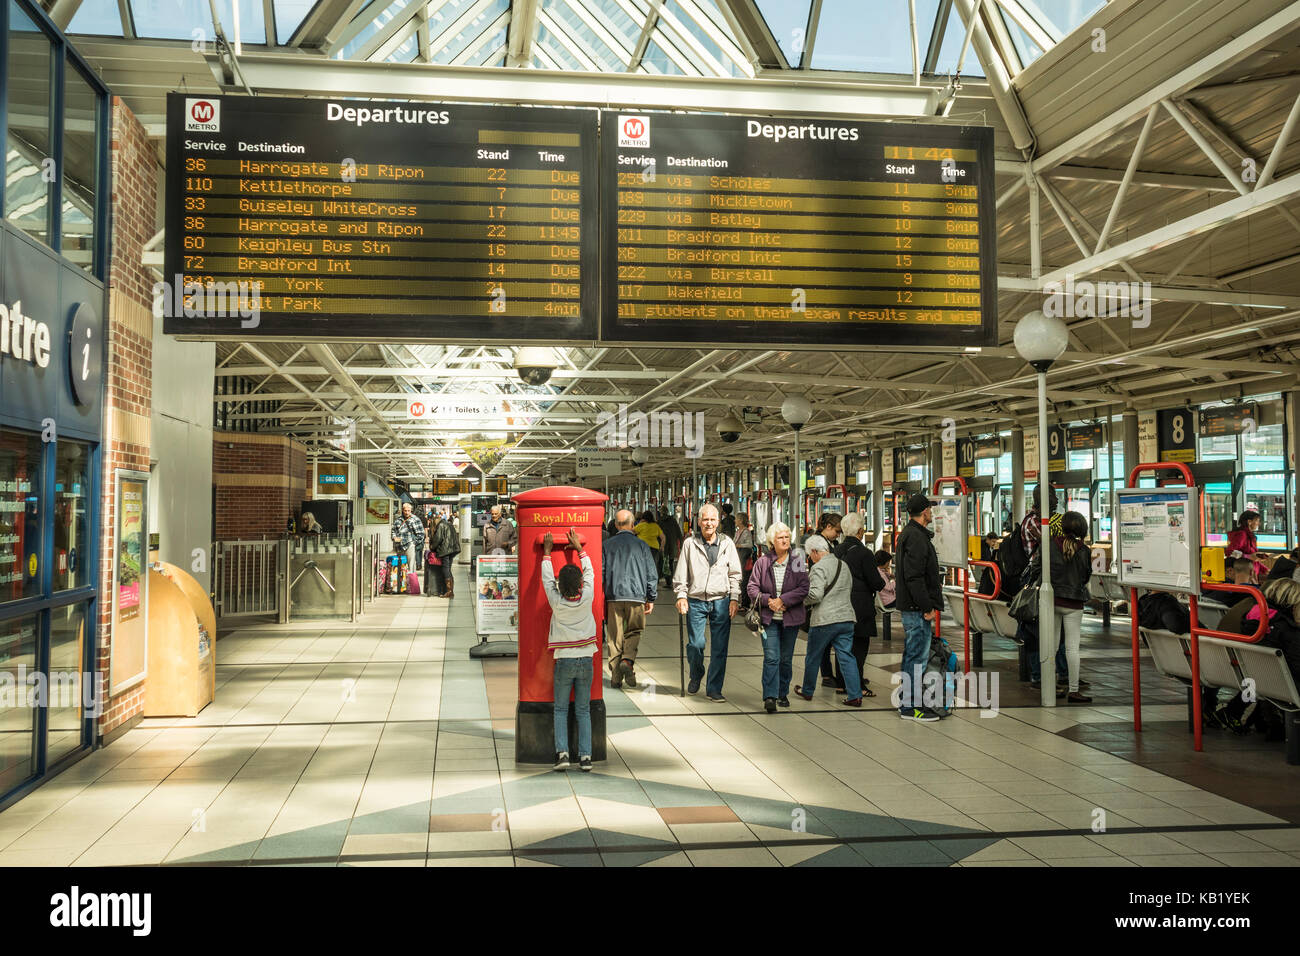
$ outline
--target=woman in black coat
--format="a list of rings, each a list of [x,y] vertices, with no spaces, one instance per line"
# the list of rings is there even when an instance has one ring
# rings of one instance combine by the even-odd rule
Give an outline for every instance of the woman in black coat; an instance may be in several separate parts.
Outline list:
[[[871,638],[876,635],[875,614],[875,596],[886,585],[879,573],[875,553],[862,543],[863,521],[861,515],[855,512],[843,517],[840,526],[841,536],[836,555],[846,565],[852,576],[852,589],[850,598],[856,618],[852,651],[862,678],[861,685],[864,696],[875,697],[863,672]],[[838,690],[845,693],[842,678]]]

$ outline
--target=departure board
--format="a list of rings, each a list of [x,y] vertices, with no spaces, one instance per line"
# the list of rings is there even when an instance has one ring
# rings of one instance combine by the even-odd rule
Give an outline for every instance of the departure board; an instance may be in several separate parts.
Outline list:
[[[996,278],[993,131],[988,128],[935,124],[865,123],[834,120],[607,111],[602,114],[603,338],[608,341],[710,344],[940,346],[996,346]]]
[[[171,94],[168,99],[165,291],[154,290],[169,334],[204,336],[472,341],[588,341],[597,337],[598,277],[596,111],[372,101]],[[237,298],[241,280],[257,294]]]

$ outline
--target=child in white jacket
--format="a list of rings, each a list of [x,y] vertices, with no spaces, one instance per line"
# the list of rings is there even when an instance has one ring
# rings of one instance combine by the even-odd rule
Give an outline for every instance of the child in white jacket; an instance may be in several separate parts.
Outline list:
[[[579,556],[581,567],[566,563],[556,576],[550,556],[555,541],[549,532],[544,536],[541,575],[543,588],[552,612],[547,649],[554,655],[554,723],[556,746],[555,771],[569,769],[568,706],[571,691],[574,697],[578,734],[579,766],[584,773],[592,770],[592,732],[590,714],[591,685],[593,678],[593,657],[597,649],[595,620],[593,614],[594,588],[594,572],[590,557],[585,554],[575,528],[569,528],[568,544]]]

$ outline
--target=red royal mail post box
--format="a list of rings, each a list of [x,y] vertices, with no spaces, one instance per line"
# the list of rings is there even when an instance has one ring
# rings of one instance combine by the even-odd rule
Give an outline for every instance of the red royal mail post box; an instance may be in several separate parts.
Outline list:
[[[519,694],[516,718],[516,763],[551,763],[554,759],[554,659],[548,648],[551,609],[542,587],[540,571],[545,533],[551,532],[554,544],[550,559],[557,573],[564,563],[581,563],[566,542],[569,528],[576,528],[595,575],[593,625],[597,638],[591,693],[593,760],[606,760],[606,729],[602,666],[604,599],[602,583],[602,529],[607,495],[582,488],[552,485],[514,495],[518,533],[519,617],[518,642]],[[570,741],[575,743],[577,732],[573,706],[570,702]]]

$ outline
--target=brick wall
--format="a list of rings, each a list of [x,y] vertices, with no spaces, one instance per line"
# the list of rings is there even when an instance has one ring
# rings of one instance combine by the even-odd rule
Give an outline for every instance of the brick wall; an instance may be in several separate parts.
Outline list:
[[[237,432],[214,432],[213,483],[215,494],[214,535],[216,540],[258,539],[264,536],[277,537],[284,533],[289,515],[295,515],[306,496],[307,466],[305,446],[284,436]]]
[[[111,630],[113,563],[116,551],[115,470],[119,468],[148,472],[150,467],[152,395],[152,274],[141,265],[142,247],[154,233],[156,195],[161,186],[161,172],[144,129],[121,99],[114,97],[112,109],[112,258],[110,263],[107,379],[102,482],[102,556],[99,579],[102,596],[97,633],[97,662],[107,686],[112,640]],[[104,736],[143,710],[144,683],[106,700],[97,731]]]

